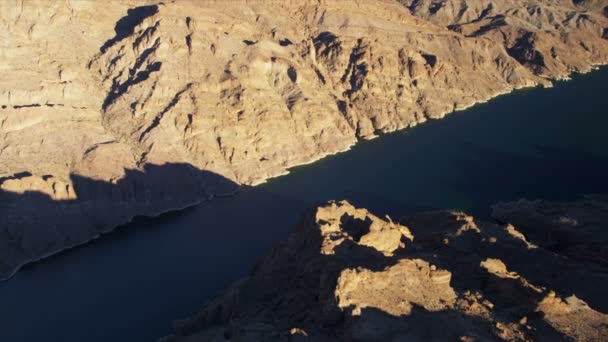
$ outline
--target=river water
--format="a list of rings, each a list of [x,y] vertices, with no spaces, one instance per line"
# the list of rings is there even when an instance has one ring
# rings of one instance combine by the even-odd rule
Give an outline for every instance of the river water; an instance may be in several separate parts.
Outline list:
[[[305,209],[331,199],[347,199],[380,215],[388,214],[394,219],[411,211],[442,208],[459,208],[480,216],[489,215],[489,204],[526,197],[568,201],[593,192],[608,192],[608,67],[586,75],[576,75],[572,81],[557,83],[554,88],[521,90],[436,121],[358,144],[350,151],[292,170],[291,174],[277,178],[257,187],[246,189],[234,197],[217,199],[190,209],[152,219],[141,219],[95,241],[26,267],[13,278],[0,284],[0,341],[88,341],[152,341],[171,332],[171,320],[196,313],[204,303],[234,281],[245,275],[257,258],[273,245],[282,242]]]

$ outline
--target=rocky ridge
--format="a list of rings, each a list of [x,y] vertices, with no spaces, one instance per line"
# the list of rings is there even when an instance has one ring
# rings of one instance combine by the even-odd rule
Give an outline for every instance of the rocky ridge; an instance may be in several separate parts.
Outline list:
[[[249,276],[206,305],[197,316],[176,322],[176,334],[163,338],[162,342],[227,341],[400,341],[405,340],[444,341],[448,340],[475,341],[503,340],[514,341],[551,340],[599,341],[608,338],[608,303],[604,291],[608,278],[605,249],[582,249],[580,244],[594,241],[605,248],[606,229],[593,240],[588,237],[603,227],[608,215],[607,199],[595,197],[571,203],[530,202],[524,201],[496,205],[494,215],[509,223],[501,224],[480,220],[458,211],[436,211],[410,215],[395,222],[389,217],[380,218],[345,201],[327,203],[308,213],[284,245],[273,250],[260,260]],[[532,233],[540,219],[547,223],[538,229],[549,234],[558,234],[563,230],[561,222],[579,222],[575,240],[569,240],[559,249]]]
[[[138,215],[152,215],[193,204],[220,194],[232,193],[239,184],[253,185],[286,172],[290,168],[348,149],[359,140],[422,123],[518,88],[540,85],[549,86],[552,79],[566,78],[571,72],[585,72],[608,61],[607,10],[603,1],[446,1],[369,1],[301,3],[291,2],[270,6],[266,2],[124,1],[101,5],[96,1],[50,1],[43,4],[17,0],[0,2],[2,72],[11,76],[0,79],[0,278],[6,278],[24,263],[86,241]],[[165,165],[170,166],[150,177],[145,169]],[[117,208],[123,208],[112,220],[105,217]],[[180,186],[170,186],[178,177]]]

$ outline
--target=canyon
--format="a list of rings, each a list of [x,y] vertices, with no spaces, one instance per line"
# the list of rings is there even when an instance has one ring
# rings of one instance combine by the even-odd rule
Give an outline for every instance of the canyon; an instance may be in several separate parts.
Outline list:
[[[138,216],[152,216],[237,192],[239,187],[260,184],[268,178],[286,174],[289,169],[348,149],[360,140],[416,125],[523,87],[551,86],[551,80],[567,78],[572,72],[586,72],[608,61],[608,14],[603,1],[409,1],[286,3],[269,6],[263,2],[232,3],[184,1],[174,2],[129,1],[113,2],[101,9],[96,1],[55,1],[40,3],[13,0],[0,3],[2,78],[0,90],[0,279],[9,278],[20,266],[90,240]]]

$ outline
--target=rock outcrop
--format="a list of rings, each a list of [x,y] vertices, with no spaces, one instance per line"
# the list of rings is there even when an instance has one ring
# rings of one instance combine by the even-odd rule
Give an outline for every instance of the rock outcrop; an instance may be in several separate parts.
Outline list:
[[[235,184],[256,184],[287,172],[288,168],[348,149],[359,140],[411,126],[522,87],[550,84],[550,79],[566,78],[573,71],[584,72],[608,61],[607,18],[602,2],[554,0],[534,1],[369,1],[297,3],[182,1],[127,1],[104,3],[81,0],[35,2],[9,0],[0,2],[2,78],[0,86],[0,189],[10,199],[0,207],[0,280],[13,272],[19,265],[72,245],[69,230],[61,224],[72,211],[50,215],[56,204],[28,211],[29,219],[20,218],[14,208],[28,204],[16,193],[35,192],[54,200],[70,200],[84,208],[83,216],[98,217],[112,201],[138,202],[133,195],[108,192],[92,198],[81,196],[72,179],[81,178],[112,184],[124,179],[132,169],[143,173],[146,165],[189,164],[196,170],[216,174]],[[187,194],[145,180],[136,191],[174,199],[152,209],[127,212],[111,224],[126,222],[131,218],[194,203],[215,193],[210,187]],[[111,228],[108,222],[82,221],[81,242]],[[33,230],[39,238],[40,249],[23,242]],[[48,234],[57,234],[57,242],[47,243]],[[193,178],[193,190],[202,186]]]
[[[176,322],[176,335],[165,337],[163,342],[228,341],[472,341],[500,340],[517,341],[548,340],[600,341],[608,339],[608,302],[604,290],[608,284],[608,269],[605,264],[590,264],[585,260],[554,252],[531,242],[511,224],[500,224],[478,220],[461,212],[439,211],[416,214],[401,218],[398,224],[388,217],[381,218],[344,201],[328,203],[307,214],[284,246],[274,249],[257,264],[251,274],[211,302],[195,317]],[[594,206],[592,215],[598,220],[607,220],[608,211]],[[583,204],[559,204],[560,208],[572,208],[576,216]]]

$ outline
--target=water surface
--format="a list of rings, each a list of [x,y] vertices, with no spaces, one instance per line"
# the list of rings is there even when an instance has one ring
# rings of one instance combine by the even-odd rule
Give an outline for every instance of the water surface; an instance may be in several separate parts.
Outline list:
[[[460,208],[479,215],[487,215],[489,204],[526,197],[568,201],[590,192],[608,192],[608,90],[608,67],[590,74],[576,76],[573,81],[558,83],[555,88],[523,90],[412,129],[391,134],[357,145],[353,150],[293,170],[290,175],[280,177],[258,187],[247,189],[235,197],[217,199],[194,208],[152,219],[140,220],[91,243],[26,267],[10,280],[0,284],[0,341],[91,341],[151,341],[170,332],[172,319],[194,314],[206,301],[246,273],[258,257],[274,244],[282,242],[303,211],[318,203],[333,199],[347,199],[380,215],[388,214],[394,218],[415,210],[443,208]]]

